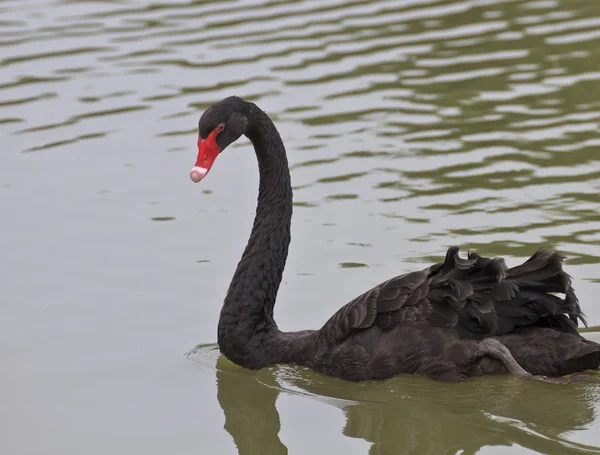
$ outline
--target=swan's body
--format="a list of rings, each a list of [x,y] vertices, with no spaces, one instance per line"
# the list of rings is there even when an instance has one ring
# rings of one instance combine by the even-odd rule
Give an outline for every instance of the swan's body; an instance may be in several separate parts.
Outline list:
[[[288,253],[292,207],[292,192],[285,148],[278,132],[269,117],[255,105],[236,97],[230,97],[214,105],[205,112],[199,122],[199,155],[190,177],[197,182],[207,174],[219,152],[244,134],[253,142],[259,164],[260,178],[257,212],[249,241],[228,290],[218,323],[218,342],[222,353],[236,364],[253,369],[284,362],[293,362],[326,374],[350,380],[382,379],[405,373],[415,373],[442,380],[458,380],[483,374],[506,373],[558,376],[600,367],[600,344],[586,340],[577,332],[577,320],[585,321],[568,276],[562,269],[563,255],[541,249],[522,265],[508,269],[502,259],[484,258],[472,253],[466,260],[458,257],[458,248],[449,248],[444,262],[419,271],[393,278],[373,288],[341,308],[321,329],[287,333],[279,330],[273,318],[273,309]],[[563,293],[564,299],[552,294]]]

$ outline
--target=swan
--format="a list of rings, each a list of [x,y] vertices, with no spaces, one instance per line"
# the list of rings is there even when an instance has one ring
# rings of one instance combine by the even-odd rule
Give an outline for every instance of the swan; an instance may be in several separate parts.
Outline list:
[[[459,257],[459,247],[448,248],[444,261],[421,270],[394,277],[374,287],[343,306],[320,329],[294,332],[281,332],[274,319],[273,312],[288,253],[292,212],[292,188],[285,147],[278,131],[268,115],[255,104],[233,96],[214,104],[203,113],[199,121],[198,151],[197,160],[190,173],[191,180],[196,183],[206,177],[219,154],[244,134],[253,144],[258,162],[260,178],[256,214],[248,243],[236,269],[223,303],[218,324],[218,346],[223,355],[242,368],[257,369],[280,363],[293,363],[311,368],[320,373],[351,381],[380,380],[403,374],[416,374],[443,381],[460,381],[473,376],[507,373],[521,376],[556,377],[600,367],[600,344],[585,339],[577,331],[578,321],[586,322],[568,275],[562,270],[563,254],[548,250],[539,250],[521,265],[509,269],[502,258],[488,258],[471,253],[465,258]]]

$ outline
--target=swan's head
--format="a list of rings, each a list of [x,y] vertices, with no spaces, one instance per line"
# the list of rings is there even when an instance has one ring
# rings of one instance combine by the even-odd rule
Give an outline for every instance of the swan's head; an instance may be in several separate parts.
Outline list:
[[[198,150],[197,160],[195,165],[190,173],[190,178],[196,183],[203,179],[208,173],[219,153],[245,133],[248,121],[246,116],[242,113],[244,100],[236,97],[229,97],[213,105],[203,113],[199,121]]]

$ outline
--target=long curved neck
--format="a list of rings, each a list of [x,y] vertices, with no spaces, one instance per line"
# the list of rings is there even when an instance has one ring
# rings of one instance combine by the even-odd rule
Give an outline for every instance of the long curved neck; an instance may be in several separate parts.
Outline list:
[[[233,277],[222,308],[218,328],[218,341],[221,352],[234,362],[247,368],[259,368],[272,362],[267,342],[279,333],[272,315],[277,294],[286,262],[290,240],[290,228],[292,212],[292,188],[285,148],[276,127],[264,112],[252,105],[248,128],[246,134],[254,146],[258,161],[260,176],[258,203],[254,222],[249,241]]]

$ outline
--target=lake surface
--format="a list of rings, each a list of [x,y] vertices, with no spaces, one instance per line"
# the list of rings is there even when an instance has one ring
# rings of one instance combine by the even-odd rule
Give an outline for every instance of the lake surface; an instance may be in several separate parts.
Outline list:
[[[255,102],[272,116],[288,148],[295,202],[290,254],[276,309],[276,320],[284,331],[320,327],[338,307],[382,280],[441,260],[449,245],[505,257],[509,265],[521,262],[543,245],[566,253],[566,265],[592,328],[600,324],[600,1],[402,0],[373,1],[163,1],[5,0],[0,2],[0,203],[2,234],[0,238],[0,454],[231,454],[302,453],[353,454],[600,454],[600,386],[595,382],[564,386],[506,377],[483,378],[459,384],[438,384],[423,378],[405,377],[379,383],[350,384],[287,365],[248,373],[219,356],[214,344],[220,305],[250,231],[259,176],[250,143],[243,139],[226,151],[202,183],[194,186],[187,175],[196,158],[196,127],[199,114],[212,103],[235,93]]]

